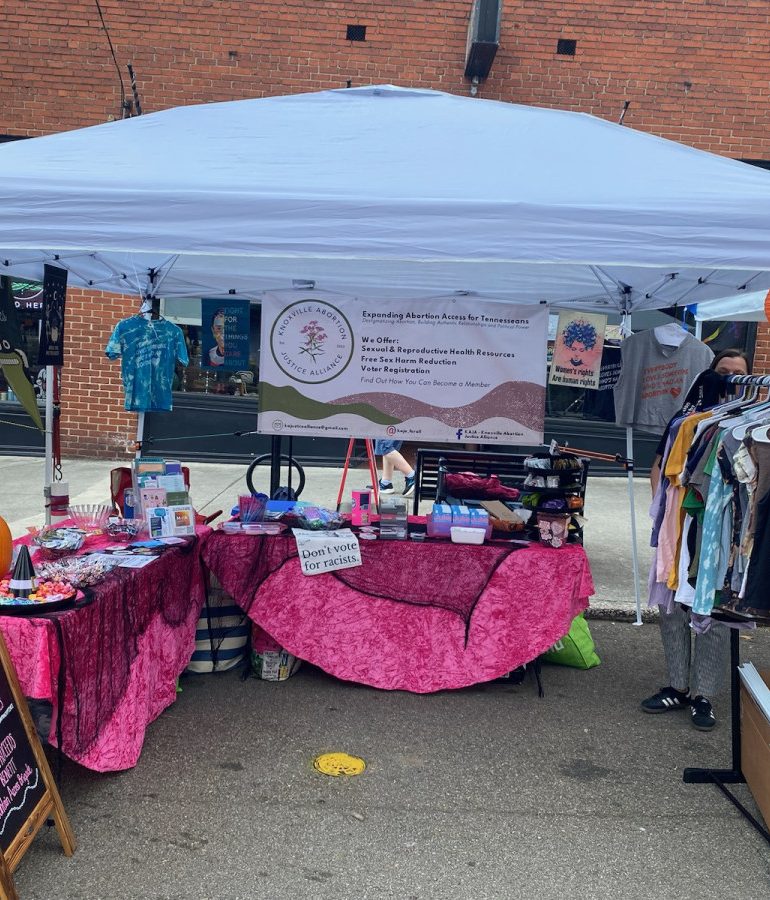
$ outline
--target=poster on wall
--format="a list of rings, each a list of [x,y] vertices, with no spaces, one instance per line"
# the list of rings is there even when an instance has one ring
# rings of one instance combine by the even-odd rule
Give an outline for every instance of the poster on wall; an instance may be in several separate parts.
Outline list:
[[[38,364],[45,366],[64,366],[64,339],[65,307],[67,280],[67,270],[55,266],[44,265],[43,298],[43,314],[41,325],[38,359]]]
[[[546,306],[521,306],[464,296],[376,302],[313,292],[267,293],[262,301],[259,432],[334,437],[390,438],[411,441],[471,442],[532,445],[543,443],[548,313]]]
[[[595,389],[599,386],[602,355],[607,317],[599,314],[560,312],[549,376],[549,384],[566,385],[584,388]]]
[[[231,299],[203,298],[201,302],[201,342],[202,346],[201,363],[202,368],[213,368],[223,370],[245,370],[249,368],[250,301],[246,299]]]

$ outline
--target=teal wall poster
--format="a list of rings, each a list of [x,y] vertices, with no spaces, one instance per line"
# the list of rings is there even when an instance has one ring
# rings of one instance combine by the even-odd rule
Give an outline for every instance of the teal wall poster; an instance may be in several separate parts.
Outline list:
[[[201,316],[201,367],[233,371],[249,369],[250,302],[246,299],[231,299],[203,298]]]
[[[271,434],[380,438],[531,445],[542,444],[544,427],[548,310],[545,305],[519,305],[467,296],[374,301],[313,291],[266,293],[262,301],[258,431]]]
[[[41,325],[38,359],[38,364],[45,366],[64,366],[64,341],[65,307],[67,280],[67,270],[51,265],[44,265],[43,297],[43,315]]]

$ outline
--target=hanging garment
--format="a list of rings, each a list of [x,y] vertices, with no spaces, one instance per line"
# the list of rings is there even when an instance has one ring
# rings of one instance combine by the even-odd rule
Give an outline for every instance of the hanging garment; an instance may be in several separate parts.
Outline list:
[[[176,361],[186,366],[189,360],[182,330],[176,325],[163,318],[154,320],[137,315],[118,323],[105,349],[106,356],[113,360],[121,357],[121,373],[125,395],[125,409],[134,412],[167,411],[172,410],[172,388]]]
[[[711,412],[690,414],[683,420],[672,443],[665,464],[665,473],[671,485],[667,491],[667,514],[668,524],[667,533],[672,543],[666,554],[669,565],[667,572],[668,587],[676,591],[678,584],[679,552],[681,545],[682,526],[684,519],[682,505],[685,497],[686,489],[682,482],[682,476],[685,470],[687,455],[696,428],[701,421],[710,418]]]
[[[709,622],[714,607],[738,621],[770,613],[770,443],[765,439],[770,421],[770,401],[759,399],[758,378],[739,397],[718,404],[706,413],[681,416],[671,421],[662,463],[662,477],[650,512],[654,519],[652,543],[656,550],[650,576],[650,603],[656,602],[669,612],[675,604],[690,605],[697,620]]]
[[[723,476],[719,458],[722,447],[722,435],[717,438],[712,460],[711,480],[704,514],[703,527],[701,562],[697,578],[693,611],[702,615],[709,615],[714,607],[715,593],[723,584],[728,565],[729,537],[725,546],[726,535],[732,535],[732,511],[730,505],[733,498],[733,487]]]
[[[660,343],[654,329],[635,334],[623,341],[621,348],[622,363],[621,374],[614,388],[617,425],[631,426],[661,434],[670,420],[681,407],[686,393],[697,375],[709,367],[714,357],[712,351],[704,344],[688,334],[677,348]]]
[[[737,607],[739,610],[766,615],[770,610],[770,444],[761,442],[751,442],[751,453],[758,470],[755,496],[756,500],[753,518],[754,525],[752,539],[751,552],[746,574],[744,595]]]

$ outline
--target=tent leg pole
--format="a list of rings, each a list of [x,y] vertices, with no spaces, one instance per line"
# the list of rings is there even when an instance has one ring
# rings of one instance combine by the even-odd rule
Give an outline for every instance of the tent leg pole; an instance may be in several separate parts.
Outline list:
[[[272,435],[271,440],[271,461],[270,484],[270,498],[274,497],[280,485],[281,449],[281,437],[278,435]]]
[[[630,462],[628,466],[628,488],[631,524],[632,562],[636,612],[636,619],[634,624],[638,626],[642,624],[641,603],[641,597],[639,581],[639,567],[635,509],[635,501],[633,468],[633,456],[634,452],[633,441],[633,428],[627,425],[626,432],[626,456]]]
[[[136,434],[136,443],[135,458],[140,458],[142,455],[142,446],[144,433],[145,419],[145,413],[140,411],[137,415]]]
[[[45,516],[46,525],[51,525],[51,489],[53,481],[53,443],[54,421],[54,390],[55,370],[53,366],[46,366],[45,415],[45,457],[44,480]]]

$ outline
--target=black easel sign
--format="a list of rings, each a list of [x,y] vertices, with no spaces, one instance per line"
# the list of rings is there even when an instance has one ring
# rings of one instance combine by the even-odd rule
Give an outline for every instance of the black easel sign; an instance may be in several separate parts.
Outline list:
[[[76,845],[72,831],[21,689],[3,637],[0,632],[0,899],[11,900],[17,898],[12,875],[37,833],[49,817],[53,818],[65,854],[71,857]]]

